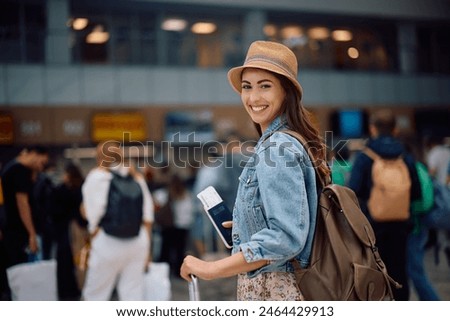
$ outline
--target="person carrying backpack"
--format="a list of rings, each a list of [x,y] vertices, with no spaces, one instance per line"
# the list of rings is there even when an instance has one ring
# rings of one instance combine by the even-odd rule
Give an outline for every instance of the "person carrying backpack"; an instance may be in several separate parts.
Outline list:
[[[407,267],[407,240],[411,229],[410,210],[411,202],[421,198],[421,190],[413,156],[407,152],[401,141],[394,137],[396,126],[396,118],[390,110],[378,110],[371,115],[369,122],[370,138],[362,150],[355,159],[349,181],[349,186],[357,195],[361,208],[371,223],[375,232],[377,244],[381,257],[385,263],[390,276],[402,285],[402,288],[393,290],[395,300],[409,300],[409,293]]]
[[[113,291],[116,286],[119,300],[129,301],[144,300],[144,273],[150,258],[150,251],[151,229],[154,215],[153,210],[153,202],[145,180],[132,166],[124,163],[122,150],[118,142],[108,141],[99,144],[97,148],[97,167],[90,171],[82,187],[83,205],[89,231],[91,235],[91,247],[86,278],[82,292],[82,299],[88,301],[103,301],[110,300]]]

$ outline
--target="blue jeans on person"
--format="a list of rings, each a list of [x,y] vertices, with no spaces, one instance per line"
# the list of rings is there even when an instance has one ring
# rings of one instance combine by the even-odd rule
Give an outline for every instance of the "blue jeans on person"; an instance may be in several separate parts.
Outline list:
[[[428,229],[424,228],[419,229],[421,230],[410,233],[407,244],[407,269],[409,277],[411,280],[418,296],[419,300],[424,301],[438,301],[440,300],[439,296],[433,286],[426,273],[424,265],[425,245],[428,238]]]

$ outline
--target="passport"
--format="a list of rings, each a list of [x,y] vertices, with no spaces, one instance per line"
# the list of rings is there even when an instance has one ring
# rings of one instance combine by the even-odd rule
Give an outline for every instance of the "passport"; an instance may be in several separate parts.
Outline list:
[[[232,213],[223,201],[223,200],[213,186],[209,186],[196,195],[202,203],[206,214],[212,223],[222,241],[227,248],[230,249],[232,248],[232,229],[223,227],[221,223],[228,221],[232,221]]]

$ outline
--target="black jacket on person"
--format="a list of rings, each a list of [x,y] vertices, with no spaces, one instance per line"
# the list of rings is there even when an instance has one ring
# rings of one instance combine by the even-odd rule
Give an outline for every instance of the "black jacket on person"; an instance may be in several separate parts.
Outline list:
[[[51,217],[55,231],[55,238],[57,245],[56,257],[57,261],[57,268],[58,294],[60,300],[77,300],[81,294],[77,282],[75,271],[74,259],[71,244],[70,227],[70,223],[74,220],[78,221],[81,217],[79,210],[82,199],[81,187],[72,189],[64,184],[60,184],[54,188],[52,196],[52,202]]]

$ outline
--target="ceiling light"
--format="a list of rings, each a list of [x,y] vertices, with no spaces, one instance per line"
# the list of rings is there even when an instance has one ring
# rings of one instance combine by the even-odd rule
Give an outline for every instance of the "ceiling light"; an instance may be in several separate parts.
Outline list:
[[[359,52],[356,48],[352,47],[350,47],[347,51],[348,56],[353,59],[357,59],[359,56]]]
[[[170,18],[163,21],[161,28],[166,31],[182,31],[186,28],[187,24],[187,21],[183,19]]]
[[[263,31],[266,36],[270,37],[274,37],[276,35],[277,29],[275,25],[271,24],[268,24],[264,26]]]
[[[86,42],[90,44],[101,44],[106,43],[109,39],[110,36],[108,32],[105,32],[103,26],[99,25],[95,27],[94,27],[93,31],[87,35]]]
[[[337,41],[341,41],[343,42],[347,41],[351,41],[353,36],[352,37],[352,32],[351,32],[347,30],[335,30],[332,32],[332,36],[333,40]]]
[[[214,32],[217,28],[216,24],[207,22],[197,22],[191,27],[191,31],[196,34],[210,34]]]
[[[72,22],[72,28],[75,30],[82,30],[87,27],[88,23],[89,22],[87,18],[74,18]]]
[[[303,30],[301,27],[293,25],[294,26],[287,26],[282,28],[281,33],[282,38],[285,39],[297,38],[303,36]]]
[[[323,40],[329,37],[330,33],[328,28],[322,27],[313,27],[308,30],[308,36],[312,39],[319,40]]]

